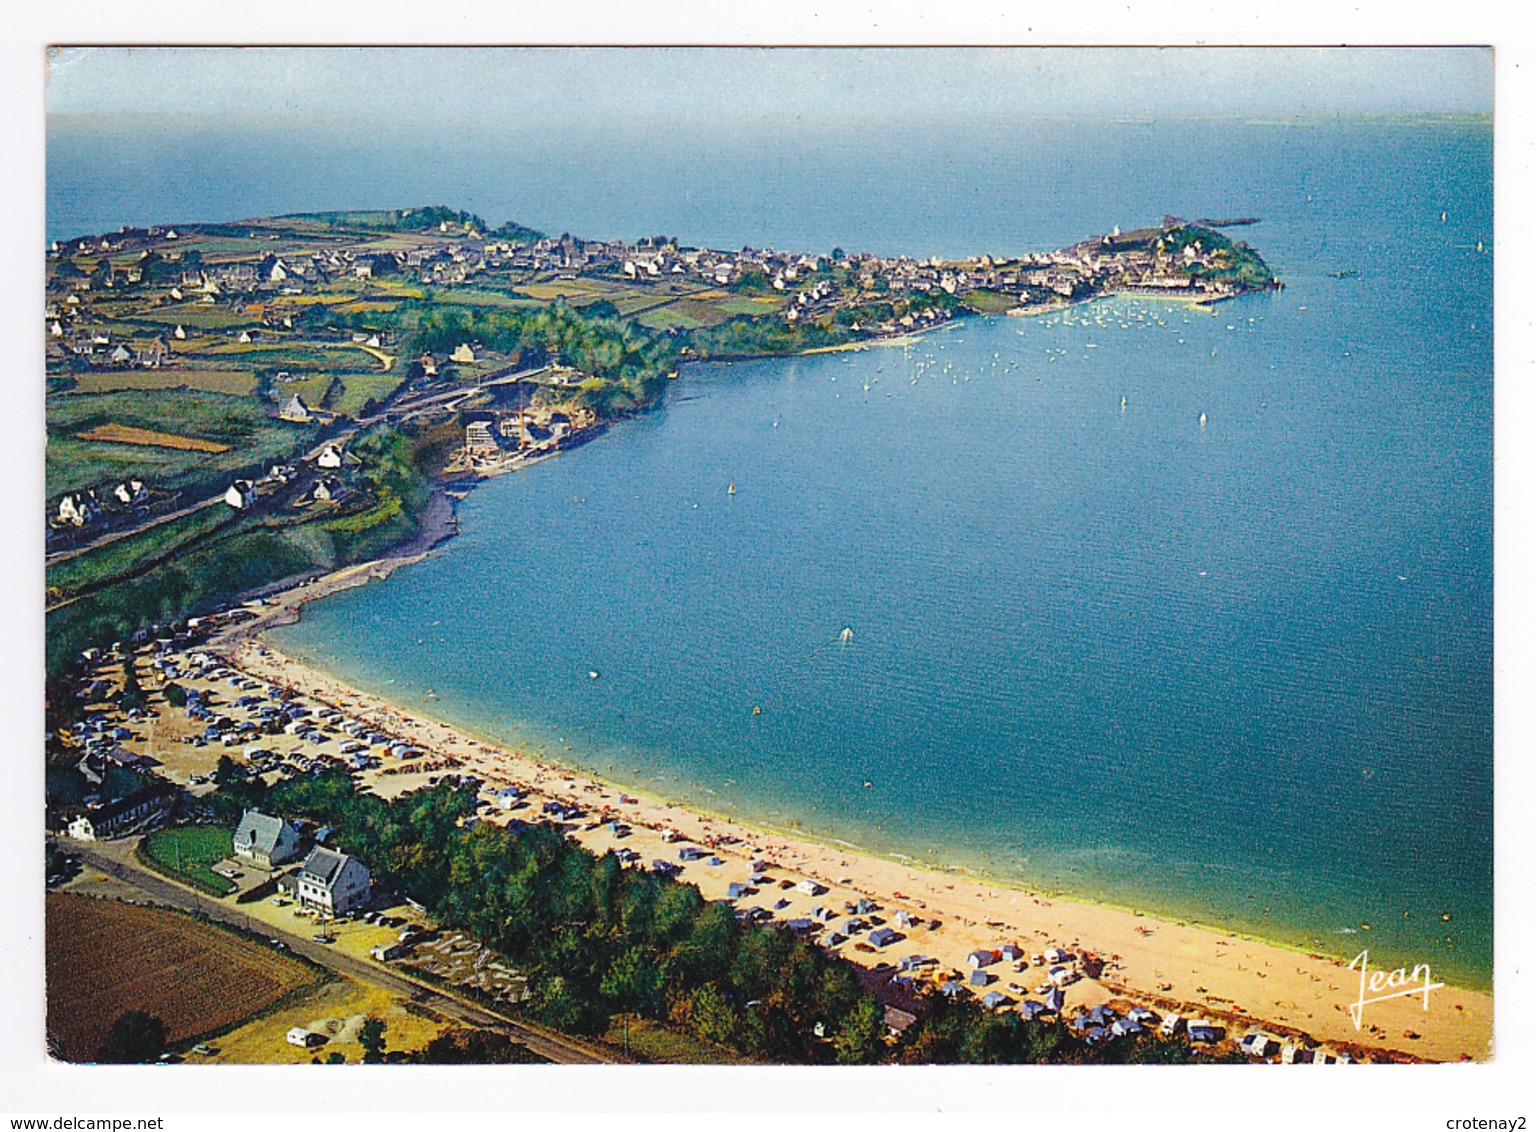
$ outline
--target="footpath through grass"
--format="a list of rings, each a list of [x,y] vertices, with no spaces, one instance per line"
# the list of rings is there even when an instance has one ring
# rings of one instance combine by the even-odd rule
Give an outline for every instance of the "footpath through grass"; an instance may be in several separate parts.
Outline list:
[[[232,830],[223,827],[188,826],[156,830],[145,837],[140,843],[136,854],[142,862],[160,873],[221,898],[238,887],[231,881],[214,873],[211,868],[232,855]]]

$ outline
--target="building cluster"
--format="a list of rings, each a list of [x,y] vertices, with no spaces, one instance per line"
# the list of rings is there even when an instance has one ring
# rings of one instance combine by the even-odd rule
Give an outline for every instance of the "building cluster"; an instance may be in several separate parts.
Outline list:
[[[569,446],[588,434],[599,422],[590,410],[579,407],[554,408],[543,406],[489,413],[466,422],[463,445],[449,466],[449,471],[480,471],[499,470],[508,459],[537,456]]]
[[[51,509],[50,524],[59,527],[83,528],[94,524],[108,515],[138,512],[154,502],[154,492],[140,479],[127,479],[107,488],[96,488],[67,493],[60,497],[55,507]]]
[[[223,494],[223,503],[236,510],[247,511],[256,508],[262,498],[278,497],[287,504],[297,508],[320,504],[341,504],[357,494],[353,471],[360,461],[338,443],[330,443],[297,464],[274,464],[258,479],[236,478]],[[282,410],[284,420],[310,420],[300,398],[295,394]]]

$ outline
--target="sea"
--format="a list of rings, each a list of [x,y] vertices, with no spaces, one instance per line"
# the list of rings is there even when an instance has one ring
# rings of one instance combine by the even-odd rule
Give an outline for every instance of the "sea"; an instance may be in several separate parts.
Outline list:
[[[414,567],[310,605],[273,643],[351,682],[484,736],[712,812],[914,863],[1221,927],[1377,966],[1429,962],[1438,978],[1487,988],[1493,963],[1493,125],[1487,116],[720,122],[691,118],[546,135],[530,122],[477,123],[459,131],[352,120],[52,118],[48,136],[48,235],[309,210],[443,204],[588,237],[675,235],[692,244],[921,255],[1017,255],[1175,216],[1260,218],[1227,234],[1257,247],[1285,287],[1204,308],[1140,298],[1107,299],[1047,317],[973,317],[897,347],[684,367],[660,407],[555,460],[479,485],[460,506],[461,534]]]

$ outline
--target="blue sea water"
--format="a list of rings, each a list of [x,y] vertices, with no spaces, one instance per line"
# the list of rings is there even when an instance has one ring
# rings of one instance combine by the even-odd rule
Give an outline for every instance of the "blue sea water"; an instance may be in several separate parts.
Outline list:
[[[661,409],[559,459],[480,486],[461,506],[462,534],[421,564],[312,606],[276,643],[350,680],[478,731],[679,799],[870,849],[1253,932],[1334,953],[1430,962],[1459,981],[1486,986],[1492,963],[1492,130],[1487,119],[970,123],[916,133],[766,125],[704,146],[703,123],[634,137],[478,134],[451,150],[429,133],[393,137],[394,161],[371,160],[383,142],[340,122],[285,135],[269,126],[197,134],[141,122],[119,195],[98,163],[114,139],[95,122],[49,125],[49,232],[61,236],[136,223],[436,201],[590,236],[672,232],[697,243],[942,254],[1041,250],[1164,214],[1262,216],[1233,234],[1258,246],[1287,288],[1204,309],[1119,299],[1040,319],[974,318],[903,348],[686,367]]]

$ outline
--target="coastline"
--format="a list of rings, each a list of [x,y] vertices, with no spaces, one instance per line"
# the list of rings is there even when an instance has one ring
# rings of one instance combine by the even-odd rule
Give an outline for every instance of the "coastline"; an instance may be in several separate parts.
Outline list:
[[[848,943],[839,953],[865,967],[915,951],[939,958],[941,968],[963,969],[968,952],[1016,941],[1028,952],[1055,946],[1094,957],[1097,970],[1068,990],[1068,1009],[1114,1000],[1218,1020],[1235,1036],[1249,1028],[1310,1039],[1336,1049],[1391,1057],[1443,1061],[1488,1058],[1492,1041],[1492,995],[1451,985],[1436,990],[1429,1011],[1412,998],[1370,1004],[1362,1030],[1349,1017],[1360,976],[1344,960],[1210,926],[1073,897],[1047,896],[962,869],[939,870],[878,855],[860,847],[715,814],[694,802],[682,803],[606,781],[591,772],[496,743],[354,687],[271,646],[264,630],[299,620],[304,603],[379,578],[420,559],[452,529],[441,524],[433,541],[425,523],[422,535],[391,556],[345,568],[269,597],[256,616],[217,635],[207,646],[237,667],[400,735],[432,754],[423,763],[440,770],[446,760],[484,778],[488,789],[515,782],[530,788],[530,802],[562,801],[601,807],[633,825],[635,837],[623,843],[640,851],[643,860],[677,855],[660,832],[670,829],[712,848],[725,867],[686,867],[682,879],[698,884],[707,899],[724,899],[727,882],[743,880],[749,861],[758,857],[831,890],[822,899],[829,907],[864,897],[943,925],[876,954],[856,953]],[[368,784],[392,795],[425,784],[428,775],[403,766]],[[621,844],[604,828],[578,838],[598,854]],[[811,902],[787,892],[793,900],[778,918],[809,915]],[[1041,973],[1033,968],[1016,978],[1033,988]]]

